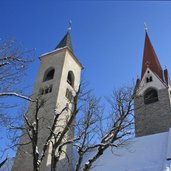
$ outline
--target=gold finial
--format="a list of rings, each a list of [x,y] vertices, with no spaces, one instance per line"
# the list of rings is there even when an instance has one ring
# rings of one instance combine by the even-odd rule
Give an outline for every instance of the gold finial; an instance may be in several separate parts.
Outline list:
[[[72,22],[70,19],[68,26],[68,31],[72,30],[71,29],[71,26]]]
[[[144,28],[147,33],[148,28],[146,22],[144,22]]]

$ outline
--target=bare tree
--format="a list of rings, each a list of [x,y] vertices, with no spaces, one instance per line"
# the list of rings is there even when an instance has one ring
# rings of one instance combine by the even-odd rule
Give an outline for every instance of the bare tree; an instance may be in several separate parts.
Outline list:
[[[29,65],[34,59],[34,51],[32,50],[26,50],[14,39],[10,38],[6,38],[4,39],[0,39],[0,101],[0,113],[1,121],[4,121],[6,112],[3,109],[14,107],[16,105],[10,105],[5,102],[4,103],[4,98],[11,96],[19,97],[20,98],[31,101],[31,100],[28,96],[24,96],[23,93],[24,91],[23,84],[22,80],[26,73],[27,69]]]
[[[23,77],[25,76],[27,69],[29,65],[34,59],[34,50],[25,50],[20,43],[18,43],[15,39],[9,38],[3,38],[5,39],[0,39],[0,125],[1,129],[5,128],[8,124],[10,119],[10,114],[8,111],[12,108],[16,107],[16,103],[8,103],[8,97],[11,96],[18,97],[27,100],[32,100],[28,97],[30,96],[25,96],[23,95],[24,91]],[[3,149],[0,149],[1,150],[5,149],[3,148],[5,147],[0,147]]]
[[[88,110],[84,113],[86,114],[82,124],[83,125],[82,129],[85,133],[80,141],[77,142],[73,145],[76,147],[78,154],[78,158],[76,166],[75,171],[81,170],[86,171],[90,170],[93,165],[97,159],[103,155],[104,151],[110,147],[117,148],[125,143],[131,136],[133,132],[132,128],[134,119],[133,116],[133,105],[132,92],[132,88],[123,87],[113,92],[112,97],[107,101],[109,102],[111,111],[107,118],[104,118],[102,114],[100,113],[99,108],[100,107],[96,108],[97,100],[93,101],[91,99]],[[89,156],[86,162],[83,164],[83,158],[85,161],[85,156]],[[104,125],[108,125],[105,128]]]
[[[83,91],[85,90],[81,89],[81,93],[79,89],[73,97],[70,103],[72,107],[70,108],[66,106],[60,111],[57,110],[59,109],[55,109],[54,114],[54,118],[51,125],[47,125],[47,129],[49,129],[49,134],[45,140],[43,147],[40,150],[38,147],[39,135],[39,131],[41,126],[40,121],[41,112],[41,108],[44,108],[45,103],[47,102],[38,97],[35,101],[31,99],[31,102],[34,102],[34,108],[35,108],[30,115],[25,114],[24,116],[25,124],[21,125],[13,125],[15,124],[11,123],[9,128],[12,130],[14,137],[12,137],[12,147],[20,146],[24,146],[30,144],[31,144],[32,151],[31,153],[33,160],[33,170],[36,171],[40,170],[40,167],[43,160],[46,154],[47,150],[50,144],[52,146],[51,157],[51,169],[52,171],[56,170],[57,163],[61,160],[60,159],[61,155],[67,152],[62,148],[69,144],[72,144],[80,139],[83,135],[85,131],[81,132],[75,136],[70,136],[73,138],[69,139],[66,139],[66,135],[71,133],[76,128],[78,124],[76,121],[76,117],[81,108],[86,104],[79,104],[79,99],[83,100],[82,101],[86,99],[88,94],[91,92],[87,91]],[[57,131],[59,124],[61,118],[60,117],[64,112],[69,113],[71,114],[66,118],[64,125],[62,125],[62,129],[61,129]],[[22,136],[28,135],[28,141],[24,142],[24,143],[19,140],[20,136],[16,133],[18,131],[23,131]]]
[[[5,164],[8,159],[7,158],[3,160],[0,164],[0,168]]]
[[[62,149],[66,145],[71,144],[77,149],[78,155],[77,161],[74,168],[74,171],[85,170],[83,171],[88,171],[99,157],[103,155],[104,151],[110,147],[114,148],[118,148],[120,146],[124,145],[127,140],[133,135],[133,124],[134,120],[133,113],[133,105],[132,92],[133,94],[132,88],[127,87],[123,87],[113,92],[112,97],[107,100],[110,105],[111,112],[106,116],[104,116],[103,109],[102,105],[100,105],[99,99],[95,98],[91,93],[84,94],[85,98],[82,101],[81,106],[74,106],[77,107],[76,113],[72,113],[75,118],[75,114],[82,116],[78,119],[77,119],[74,125],[74,128],[76,132],[74,138],[67,140],[62,140],[65,136],[61,137],[61,142],[53,141],[53,146],[57,146],[54,148],[52,148],[54,157],[55,157],[56,163],[51,162],[51,170],[54,171],[56,168],[56,164],[59,160],[61,154],[66,152]],[[71,125],[67,123],[64,128],[70,130]],[[85,156],[89,156],[86,162],[84,164]],[[78,100],[74,102],[78,104]],[[72,116],[70,119],[72,120]]]
[[[46,128],[49,129],[49,134],[46,139],[42,148],[43,149],[39,149],[38,146],[40,123],[40,109],[44,107],[45,102],[38,98],[34,100],[35,104],[35,108],[32,119],[30,120],[27,115],[24,115],[25,122],[26,124],[22,126],[12,126],[11,124],[11,129],[16,130],[21,130],[29,136],[29,141],[22,144],[18,141],[15,145],[26,145],[31,144],[32,149],[33,165],[33,171],[39,171],[42,162],[44,158],[47,154],[47,150],[50,145],[51,147],[51,171],[55,171],[58,163],[60,162],[61,155],[65,154],[68,158],[68,162],[72,163],[72,160],[65,150],[65,145],[72,145],[77,151],[78,157],[75,158],[76,162],[73,170],[76,171],[82,170],[86,171],[90,170],[93,165],[97,159],[103,155],[104,151],[110,147],[117,148],[125,143],[129,139],[133,132],[132,130],[133,120],[133,109],[132,88],[123,87],[113,92],[112,97],[107,100],[110,105],[111,112],[107,114],[103,112],[104,108],[100,103],[100,100],[95,97],[90,91],[85,91],[79,90],[73,98],[71,102],[73,106],[72,108],[64,107],[61,111],[55,110],[54,115],[54,119],[51,125]],[[65,112],[71,112],[65,123],[60,130],[61,131],[57,130],[60,120],[60,116]],[[75,129],[75,134],[66,139],[66,135],[71,133]],[[85,156],[89,156],[87,160]]]
[[[27,69],[30,62],[32,62],[34,58],[34,51],[32,50],[25,50],[16,40],[7,38],[7,39],[0,40],[0,85],[0,96],[5,96],[5,92],[7,96],[15,95],[13,96],[18,96],[22,93],[22,88],[20,87],[19,89],[18,85],[20,85],[24,75],[25,75]],[[17,93],[16,91],[18,91],[18,95]],[[16,88],[17,86],[17,90]]]
[[[74,171],[79,171],[81,168],[83,164],[83,160],[86,154],[90,152],[91,147],[96,146],[100,135],[104,125],[101,123],[107,119],[103,116],[103,108],[100,104],[100,100],[95,97],[95,96],[91,94],[87,94],[82,107],[81,109],[80,116],[77,120],[77,124],[75,126],[75,133],[77,136],[82,135],[80,139],[78,139],[75,141],[73,143],[74,148],[76,148],[78,155],[74,169]]]
[[[20,120],[23,116],[24,122],[17,122],[14,120],[10,119],[8,127],[10,132],[9,133],[9,138],[11,143],[9,146],[9,148],[16,150],[16,147],[23,146],[31,145],[32,152],[31,152],[33,164],[33,170],[36,171],[40,170],[40,166],[41,162],[42,161],[44,156],[42,152],[42,154],[41,159],[39,156],[38,145],[39,127],[39,119],[40,109],[43,108],[45,102],[39,98],[38,98],[34,100],[30,98],[31,99],[30,102],[32,102],[34,107],[34,110],[32,111],[32,115],[29,115],[29,107],[26,107],[25,111],[23,111],[22,115],[21,113]],[[23,137],[27,137],[25,142],[21,142],[20,139]]]
[[[9,129],[10,129],[13,136],[11,136],[12,143],[10,147],[15,148],[18,146],[26,146],[30,144],[31,144],[31,152],[33,163],[33,170],[35,171],[39,171],[40,169],[41,164],[45,156],[47,151],[50,144],[51,143],[53,144],[52,153],[52,162],[53,162],[51,170],[56,167],[56,163],[57,163],[59,158],[57,157],[56,156],[55,149],[61,145],[61,141],[63,141],[65,135],[69,128],[69,127],[65,126],[61,133],[55,131],[59,121],[58,119],[64,112],[68,111],[68,107],[64,107],[60,112],[57,112],[57,108],[54,112],[54,119],[51,125],[47,125],[47,129],[50,129],[49,134],[46,138],[43,146],[40,150],[38,147],[39,136],[41,127],[40,118],[41,114],[41,110],[46,102],[40,98],[37,98],[34,102],[34,108],[36,108],[32,111],[31,116],[29,110],[23,115],[25,123],[25,124],[16,123],[18,124],[18,125],[11,123]],[[26,142],[20,142],[20,140],[21,136],[25,136],[28,137]],[[73,120],[74,116],[74,111],[72,114],[72,119],[70,118],[67,123],[69,126]],[[18,135],[17,131],[22,131],[22,135]],[[76,99],[78,95],[76,95],[74,99]],[[27,112],[28,113],[30,114],[28,116]],[[57,135],[61,134],[60,135],[60,136]],[[76,115],[76,110],[75,113]]]

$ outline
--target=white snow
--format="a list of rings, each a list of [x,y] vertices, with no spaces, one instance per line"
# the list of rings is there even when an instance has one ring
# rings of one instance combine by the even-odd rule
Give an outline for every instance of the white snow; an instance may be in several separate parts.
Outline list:
[[[45,56],[58,51],[64,49],[68,47],[66,46],[65,46],[61,48],[58,48],[50,52],[45,53],[40,56],[41,57]]]
[[[171,156],[171,129],[167,132],[156,134],[140,137],[132,139],[126,146],[118,148],[119,149],[113,148],[113,152],[109,149],[95,162],[93,167],[90,171],[171,171],[171,160],[169,161],[167,160],[168,154],[170,158]]]
[[[39,154],[39,151],[37,145],[36,148],[36,153]]]

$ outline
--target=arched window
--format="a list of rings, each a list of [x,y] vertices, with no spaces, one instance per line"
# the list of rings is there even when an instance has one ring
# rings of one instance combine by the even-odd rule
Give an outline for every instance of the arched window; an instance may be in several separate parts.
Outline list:
[[[149,88],[149,90],[148,88],[144,94],[144,103],[147,104],[153,103],[157,101],[158,101],[158,94],[157,90],[153,88]]]
[[[67,78],[67,82],[73,87],[74,87],[74,83],[75,79],[74,75],[72,71],[69,71],[68,74]]]
[[[44,75],[43,81],[47,81],[53,79],[55,70],[54,68],[51,68],[47,69]]]
[[[152,82],[153,80],[151,75],[150,77],[146,77],[146,83]]]

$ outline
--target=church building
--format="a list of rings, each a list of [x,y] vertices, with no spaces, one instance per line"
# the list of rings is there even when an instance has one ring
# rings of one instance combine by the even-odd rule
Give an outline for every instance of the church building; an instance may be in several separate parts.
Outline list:
[[[135,88],[134,93],[134,103],[135,125],[135,137],[126,144],[125,143],[125,147],[117,148],[112,153],[110,148],[104,154],[94,165],[95,166],[91,171],[114,171],[112,170],[121,171],[171,171],[171,85],[169,77],[168,70],[166,69],[163,70],[161,66],[158,58],[153,47],[146,29],[145,36],[144,51],[143,56],[141,74],[141,78],[137,79]]]
[[[141,79],[137,79],[136,92],[134,101],[135,111],[135,125],[136,137],[141,136],[159,133],[168,131],[171,126],[171,86],[167,69],[163,70],[149,38],[147,31],[145,34],[145,41],[143,59],[142,64]]]
[[[94,164],[92,171],[171,171],[171,93],[171,84],[169,78],[168,70],[162,68],[146,29],[145,34],[144,52],[143,56],[141,74],[141,78],[137,79],[134,94],[135,122],[135,137],[127,143],[124,147],[115,149],[114,155],[109,148]],[[40,135],[38,144],[38,148],[43,149],[42,145],[49,134],[47,127],[53,118],[54,116],[54,109],[58,108],[59,111],[67,105],[72,109],[72,105],[68,103],[73,97],[79,89],[81,72],[83,67],[74,53],[72,46],[70,34],[70,29],[66,34],[53,51],[42,55],[40,58],[40,66],[33,92],[33,98],[38,96],[42,98],[46,101],[44,109],[40,110],[39,114],[44,118],[41,122]],[[32,165],[32,156],[27,154],[31,152],[30,144],[26,146],[20,146],[13,166],[12,171],[23,171],[29,171],[33,170]],[[49,147],[47,156],[43,161],[41,168],[41,171],[47,171],[50,169],[51,159],[51,147]],[[64,154],[61,158],[61,165],[58,168],[59,171],[71,171],[72,166],[68,165],[67,167],[62,165],[62,163],[65,163],[67,158]],[[62,115],[60,123],[61,125],[65,124],[66,119],[71,113],[69,112]],[[68,145],[66,148],[66,152],[72,157],[73,151],[72,146]],[[21,137],[20,143],[26,142],[29,138],[25,135]],[[31,104],[28,115],[29,117],[34,111],[34,106]],[[74,135],[70,132],[67,136],[70,137]],[[57,132],[61,130],[61,128],[57,128]]]
[[[51,131],[49,128],[53,123],[55,114],[60,112],[67,107],[67,109],[59,116],[58,121],[58,126],[56,126],[55,131],[59,133],[63,131],[63,125],[66,125],[67,120],[71,114],[73,106],[72,101],[78,90],[80,85],[80,81],[81,71],[84,67],[82,65],[74,54],[71,41],[70,33],[70,27],[66,34],[53,51],[49,52],[40,56],[40,65],[35,84],[33,91],[32,99],[36,99],[37,97],[44,102],[43,106],[38,112],[39,118],[41,118],[39,121],[38,147],[35,147],[41,152],[46,141]],[[12,170],[13,171],[33,171],[33,162],[32,149],[31,144],[19,146]],[[66,165],[68,162],[67,157],[73,158],[72,145],[66,145],[66,154],[61,155],[59,164],[61,165],[57,166],[58,170],[70,171],[72,167],[72,163]],[[42,171],[46,171],[50,170],[51,164],[51,153],[52,149],[50,145],[49,145],[47,154],[44,158],[42,162],[40,170]],[[35,119],[34,116],[37,108],[34,103],[31,103],[27,116],[30,123],[34,123]],[[28,133],[23,131],[23,133],[21,137],[20,144],[23,144],[29,141]],[[69,130],[65,138],[66,139],[72,138],[73,134],[73,130]]]

